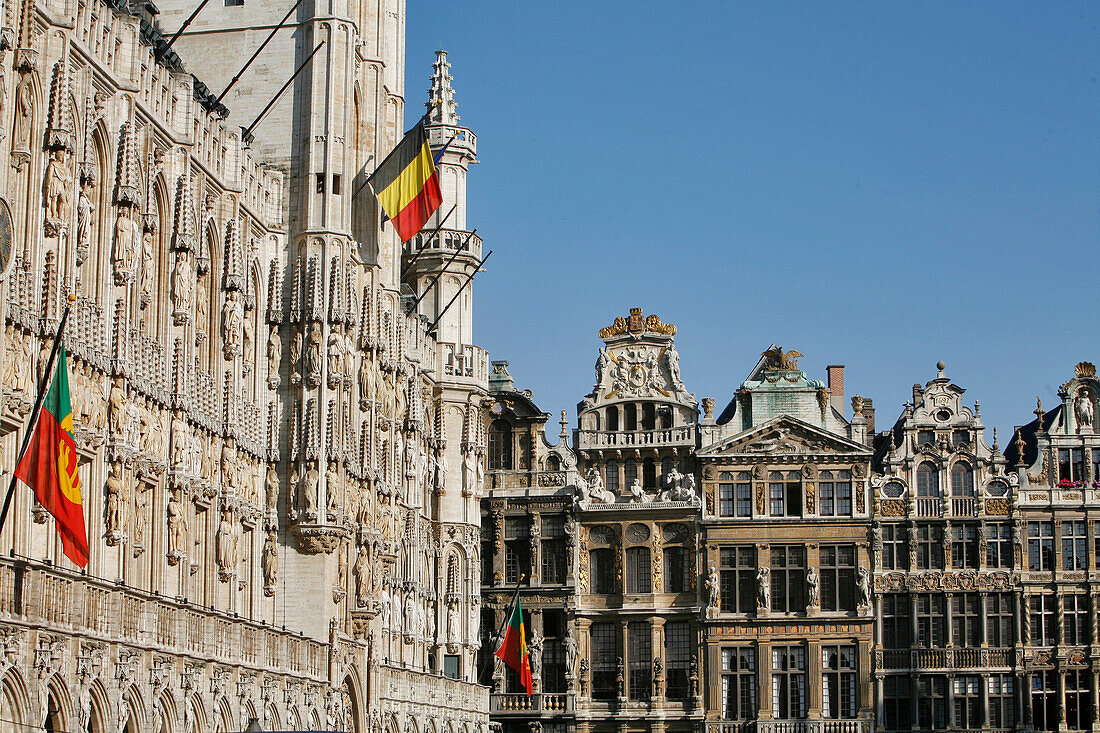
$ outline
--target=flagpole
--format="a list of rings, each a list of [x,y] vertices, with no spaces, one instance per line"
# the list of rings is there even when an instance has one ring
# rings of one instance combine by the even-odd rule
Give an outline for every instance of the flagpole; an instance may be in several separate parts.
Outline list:
[[[53,368],[58,351],[60,347],[65,326],[72,302],[77,298],[71,293],[59,324],[58,329],[31,414],[30,420],[23,438],[22,444],[12,471],[12,475],[0,514],[0,533],[2,533],[16,486],[16,470],[29,446],[53,372]]]
[[[352,195],[352,201],[356,197],[369,182],[370,179],[378,169],[382,167],[393,155],[398,150],[396,145],[375,169],[375,171],[368,175]],[[438,104],[438,100],[429,103],[431,104],[428,110],[410,131],[418,125],[425,122],[431,113]],[[410,132],[406,131],[406,135]]]
[[[526,576],[520,573],[512,600],[509,606],[512,610],[505,614],[504,619],[494,637],[491,645],[494,647],[499,643],[500,637],[505,627],[509,622],[512,616],[522,583]],[[496,654],[496,649],[492,649],[494,650],[489,654],[478,675],[475,681],[479,681],[482,677],[487,669],[491,659]]]
[[[421,255],[435,236],[442,228],[451,214],[458,208],[456,203],[440,222],[440,223],[424,241],[407,265],[402,268],[401,274],[402,278],[409,270]]]
[[[465,288],[472,280],[478,271],[490,257],[493,252],[491,249],[482,260],[474,271],[469,275],[467,279],[451,299],[443,310],[427,330],[429,334],[433,331],[440,322],[442,318],[449,309],[454,303]]]

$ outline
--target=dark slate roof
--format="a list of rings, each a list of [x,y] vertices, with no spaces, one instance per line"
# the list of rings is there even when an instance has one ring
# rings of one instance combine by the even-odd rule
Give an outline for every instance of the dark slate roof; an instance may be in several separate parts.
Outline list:
[[[1025,441],[1025,447],[1023,463],[1029,466],[1035,463],[1038,453],[1037,441],[1035,437],[1039,427],[1039,419],[1037,418],[1018,429]],[[1019,464],[1018,444],[1015,431],[1004,451],[1007,466],[1011,467]],[[1042,428],[1046,433],[1061,413],[1064,406],[1060,404],[1044,414]]]

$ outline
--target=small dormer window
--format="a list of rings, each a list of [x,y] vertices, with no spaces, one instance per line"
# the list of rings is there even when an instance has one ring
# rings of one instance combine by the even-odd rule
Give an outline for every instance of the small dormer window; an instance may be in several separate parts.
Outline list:
[[[919,430],[917,436],[917,442],[918,446],[931,445],[935,442],[935,434],[933,430]]]
[[[952,432],[952,445],[957,446],[969,446],[971,442],[970,435],[970,431],[965,429],[957,429]]]

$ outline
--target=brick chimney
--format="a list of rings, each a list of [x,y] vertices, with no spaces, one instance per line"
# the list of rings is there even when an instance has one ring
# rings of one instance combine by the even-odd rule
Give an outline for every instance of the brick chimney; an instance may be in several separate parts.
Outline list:
[[[844,384],[844,365],[829,365],[827,368],[827,382],[830,395],[830,404],[839,414],[844,415],[845,411],[844,397],[845,393]]]

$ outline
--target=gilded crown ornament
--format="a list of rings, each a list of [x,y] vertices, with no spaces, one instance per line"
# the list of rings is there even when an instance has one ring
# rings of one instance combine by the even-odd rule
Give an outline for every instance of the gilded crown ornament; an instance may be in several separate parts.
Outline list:
[[[630,308],[630,313],[628,317],[618,316],[611,325],[599,330],[598,335],[600,339],[609,339],[627,333],[637,337],[647,332],[671,336],[676,335],[676,325],[663,323],[657,315],[644,316],[641,308]]]

